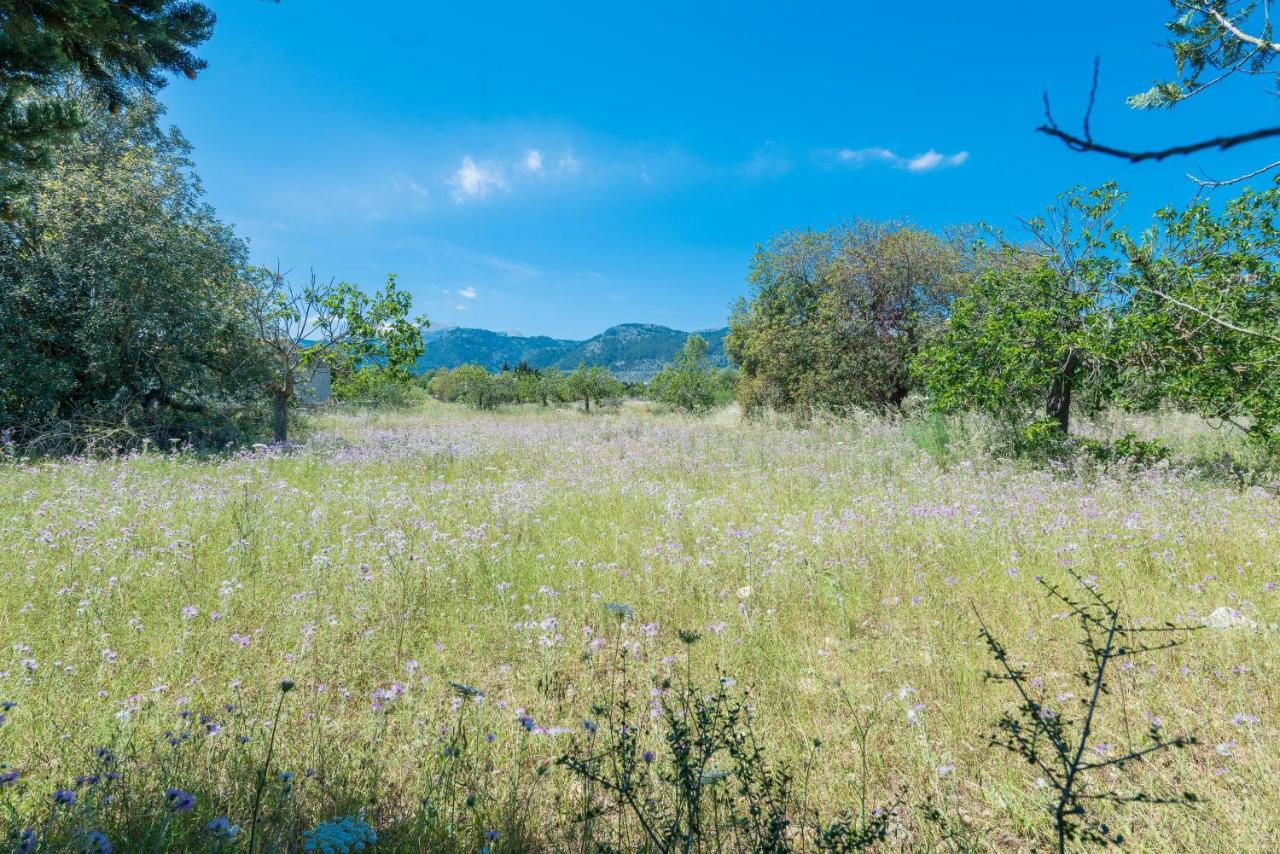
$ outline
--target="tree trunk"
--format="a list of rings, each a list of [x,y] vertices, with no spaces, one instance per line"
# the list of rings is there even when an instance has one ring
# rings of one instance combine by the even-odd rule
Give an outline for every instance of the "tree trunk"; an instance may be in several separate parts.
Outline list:
[[[589,394],[588,396],[584,396],[584,404],[586,413],[590,411],[591,400]]]
[[[272,419],[275,442],[282,444],[288,441],[288,409],[289,393],[284,390],[278,390],[273,393],[272,410]]]
[[[1046,402],[1045,409],[1046,416],[1056,421],[1063,436],[1067,436],[1069,432],[1071,399],[1072,399],[1072,381],[1068,376],[1058,375],[1052,381]]]

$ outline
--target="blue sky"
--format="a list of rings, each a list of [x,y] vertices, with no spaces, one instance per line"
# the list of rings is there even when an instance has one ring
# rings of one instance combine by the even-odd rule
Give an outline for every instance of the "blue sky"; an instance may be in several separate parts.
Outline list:
[[[1140,224],[1158,206],[1190,199],[1189,169],[1223,178],[1263,159],[1259,150],[1138,166],[1078,153],[1036,133],[1046,89],[1062,125],[1079,126],[1095,54],[1102,60],[1094,136],[1120,146],[1158,147],[1253,126],[1239,119],[1270,108],[1266,79],[1251,80],[1169,113],[1135,113],[1123,100],[1170,72],[1169,54],[1159,46],[1169,6],[1164,0],[1056,3],[844,2],[823,3],[447,4],[377,0],[360,6],[334,0],[213,1],[219,26],[202,53],[211,66],[194,82],[175,80],[163,91],[170,118],[195,145],[195,160],[212,204],[250,240],[254,261],[376,286],[392,271],[433,323],[583,338],[618,322],[653,322],[690,330],[724,325],[730,301],[746,292],[745,275],[754,246],[785,228],[828,225],[847,217],[905,217],[927,228],[981,220],[1006,225],[1037,210],[1071,184],[1117,179],[1132,193],[1128,216]]]

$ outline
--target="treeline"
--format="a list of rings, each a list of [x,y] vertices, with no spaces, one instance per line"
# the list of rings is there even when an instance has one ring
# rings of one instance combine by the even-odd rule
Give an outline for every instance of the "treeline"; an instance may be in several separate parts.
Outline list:
[[[479,410],[490,410],[507,404],[537,404],[546,407],[575,402],[588,412],[595,408],[616,406],[625,398],[647,398],[684,411],[702,411],[732,401],[736,385],[736,370],[728,369],[718,371],[710,367],[706,358],[707,342],[698,335],[689,337],[681,354],[648,383],[621,381],[605,367],[580,365],[574,372],[565,373],[555,366],[535,370],[523,361],[513,369],[506,365],[495,374],[478,365],[467,364],[451,369],[437,369],[416,378],[414,382],[437,400],[465,404]]]
[[[1280,279],[1277,270],[1279,188],[1246,192],[1216,208],[1202,198],[1183,210],[1165,209],[1137,238],[1115,223],[1125,196],[1112,184],[1092,191],[1072,190],[1011,237],[985,228],[937,234],[902,222],[852,222],[824,231],[787,232],[757,251],[750,269],[751,294],[734,308],[726,348],[741,370],[738,398],[747,412],[768,408],[805,415],[861,409],[899,413],[914,400],[939,412],[978,411],[996,420],[1015,451],[1041,450],[1069,439],[1073,417],[1116,407],[1140,411],[1167,406],[1235,426],[1264,447],[1280,446]]]

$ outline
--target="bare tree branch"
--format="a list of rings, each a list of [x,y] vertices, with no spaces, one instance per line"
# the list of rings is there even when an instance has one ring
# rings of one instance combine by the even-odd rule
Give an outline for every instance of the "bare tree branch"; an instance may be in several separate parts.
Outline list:
[[[1220,180],[1203,179],[1187,173],[1186,177],[1201,187],[1207,189],[1211,189],[1235,184],[1266,173],[1280,166],[1280,159],[1271,163],[1249,172],[1230,179]]]
[[[1099,153],[1136,163],[1146,161],[1162,161],[1170,157],[1186,155],[1214,148],[1225,150],[1243,144],[1263,139],[1280,136],[1280,127],[1266,128],[1236,135],[1224,136],[1163,149],[1146,151],[1132,151],[1095,143],[1090,139],[1071,134],[1058,127],[1049,115],[1049,123],[1036,128],[1038,132],[1060,139],[1073,151]]]

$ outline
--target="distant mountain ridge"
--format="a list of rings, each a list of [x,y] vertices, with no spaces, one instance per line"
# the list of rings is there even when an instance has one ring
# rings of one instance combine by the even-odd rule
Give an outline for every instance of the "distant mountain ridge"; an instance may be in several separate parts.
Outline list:
[[[478,364],[492,371],[498,371],[504,363],[513,367],[523,360],[536,369],[554,366],[570,372],[580,364],[604,366],[625,381],[647,381],[679,353],[690,333],[655,324],[628,323],[614,326],[587,340],[558,339],[542,336],[520,336],[480,329],[455,327],[429,330],[424,336],[425,351],[414,368],[419,373],[442,367],[451,368],[468,363]],[[708,360],[713,367],[726,367],[730,363],[724,349],[727,328],[696,332],[708,342]]]

